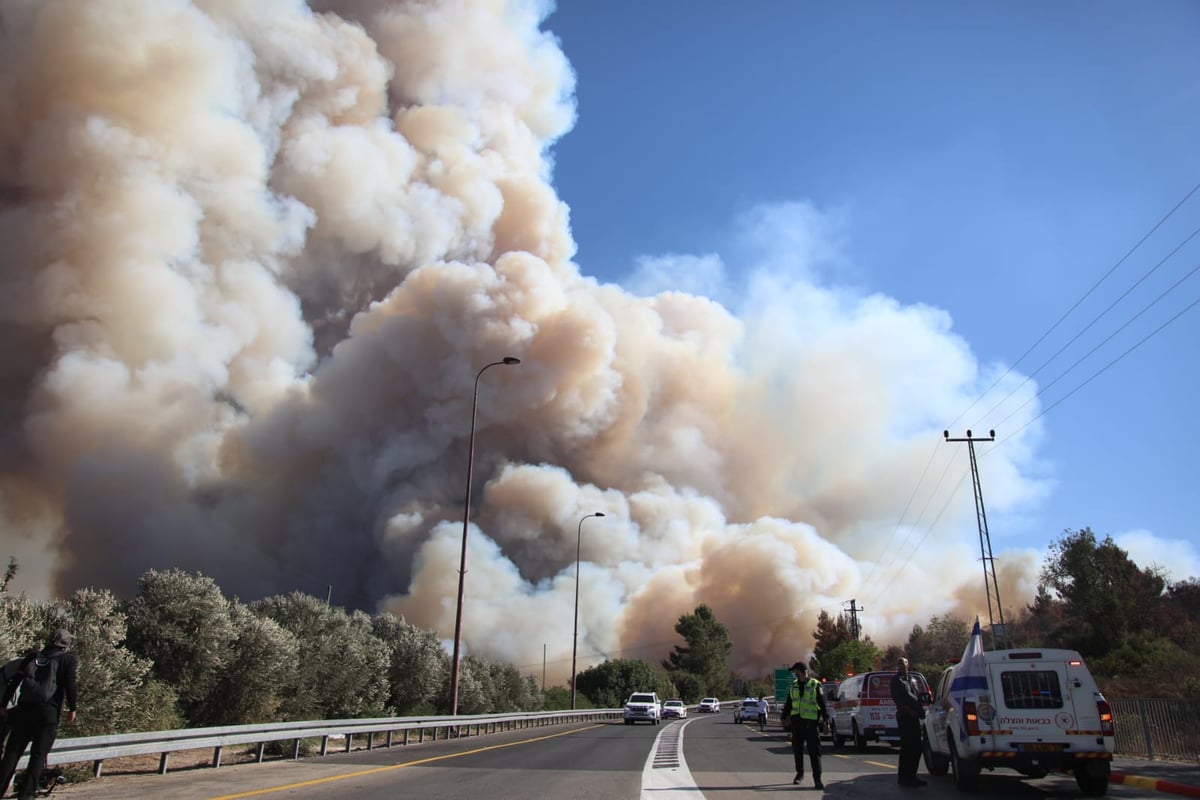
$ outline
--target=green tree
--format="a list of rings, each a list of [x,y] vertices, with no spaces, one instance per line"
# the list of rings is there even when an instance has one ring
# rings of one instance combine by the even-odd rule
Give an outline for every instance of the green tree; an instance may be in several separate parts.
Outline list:
[[[571,706],[571,698],[569,686],[555,686],[546,688],[543,692],[543,710],[569,710]],[[586,695],[577,692],[576,709],[587,709],[595,707]]]
[[[74,592],[63,606],[47,616],[46,632],[60,626],[68,628],[75,636],[72,650],[78,661],[79,716],[71,734],[80,736],[151,730],[168,730],[183,727],[183,719],[177,708],[174,688],[151,677],[152,662],[136,655],[124,646],[127,620],[116,597],[109,591],[84,589]]]
[[[388,674],[390,686],[389,703],[399,714],[427,712],[434,710],[439,692],[449,678],[449,660],[435,633],[418,628],[389,613],[376,615],[372,622],[374,636],[389,646],[391,654]]]
[[[200,709],[216,704],[209,697],[226,666],[237,634],[230,615],[230,604],[214,581],[198,573],[193,575],[177,569],[147,571],[139,578],[137,595],[128,607],[128,646],[135,653],[154,662],[152,672],[155,678],[173,687],[178,695],[183,712],[189,720],[198,723],[204,715]]]
[[[371,619],[361,611],[349,612],[328,606],[325,600],[298,592],[286,595],[269,597],[250,605],[253,610],[273,620],[295,637],[298,643],[297,668],[293,670],[284,688],[283,715],[288,719],[314,719],[365,718],[383,716],[388,712],[390,648],[373,635]]]
[[[0,597],[0,663],[23,654],[32,648],[40,647],[50,629],[48,621],[50,610],[46,605],[37,602],[24,595],[10,595],[4,592]]]
[[[952,615],[942,616],[934,615],[925,627],[914,625],[903,653],[909,659],[911,668],[923,674],[927,677],[939,675],[948,665],[950,660],[961,657],[969,636],[970,630],[966,621]]]
[[[193,723],[200,725],[227,725],[274,721],[280,718],[284,705],[284,689],[289,683],[298,663],[299,643],[295,636],[270,618],[254,613],[248,606],[237,601],[231,601],[229,616],[237,635],[229,645],[225,665],[208,695],[196,708]]]
[[[685,639],[686,645],[677,645],[662,665],[671,675],[679,671],[698,677],[703,685],[703,695],[716,695],[727,690],[730,679],[728,657],[733,647],[728,631],[716,618],[711,609],[705,605],[699,605],[692,614],[680,616],[674,630]]]
[[[1109,536],[1099,543],[1091,530],[1086,528],[1079,531],[1066,531],[1061,539],[1051,544],[1050,552],[1041,574],[1041,582],[1064,601],[1067,623],[1062,630],[1066,646],[1079,650],[1085,657],[1104,655],[1126,643],[1133,632],[1145,627],[1158,605],[1166,583],[1157,571],[1139,568]]]
[[[869,636],[861,640],[844,642],[831,650],[828,655],[829,663],[840,665],[840,669],[832,678],[837,679],[847,674],[864,672],[874,669],[884,661],[884,654],[872,641]]]
[[[703,697],[708,696],[703,678],[692,673],[680,670],[669,673],[674,684],[678,697],[688,704],[698,703]]]
[[[656,692],[663,699],[677,696],[674,684],[666,672],[645,661],[634,659],[617,659],[604,662],[580,673],[577,678],[577,693],[585,694],[596,708],[621,708],[633,692]]]
[[[834,618],[823,610],[818,613],[817,626],[813,633],[815,641],[814,653],[809,665],[816,671],[816,677],[827,680],[839,678],[846,671],[840,657],[830,658],[833,651],[853,640],[846,614],[843,613]]]

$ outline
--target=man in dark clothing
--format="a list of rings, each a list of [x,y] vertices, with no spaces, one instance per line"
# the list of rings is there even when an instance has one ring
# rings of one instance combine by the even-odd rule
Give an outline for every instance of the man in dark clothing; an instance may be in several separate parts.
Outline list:
[[[917,787],[926,785],[925,781],[916,776],[921,752],[921,721],[925,714],[918,689],[914,684],[909,672],[909,660],[901,657],[897,665],[897,671],[890,681],[890,692],[895,705],[900,738],[900,747],[898,759],[898,782],[900,786]]]
[[[20,800],[32,800],[39,785],[46,758],[56,738],[64,702],[67,710],[66,720],[69,724],[76,719],[77,689],[76,681],[77,663],[74,655],[66,652],[74,639],[65,629],[57,629],[50,637],[45,648],[28,661],[26,673],[31,676],[23,682],[19,680],[6,687],[0,707],[6,710],[19,685],[22,689],[17,704],[8,714],[9,736],[0,765],[0,797],[6,792],[19,760],[27,746],[31,746],[29,761],[19,793]],[[45,670],[52,671],[56,691],[48,699],[38,696],[29,687],[30,681],[45,675]]]
[[[796,774],[792,784],[799,784],[804,775],[804,753],[807,746],[815,787],[823,790],[820,736],[820,725],[827,715],[826,703],[819,681],[815,678],[807,678],[807,668],[803,662],[797,662],[790,667],[794,677],[781,714],[785,727],[790,727],[792,738],[792,747]]]

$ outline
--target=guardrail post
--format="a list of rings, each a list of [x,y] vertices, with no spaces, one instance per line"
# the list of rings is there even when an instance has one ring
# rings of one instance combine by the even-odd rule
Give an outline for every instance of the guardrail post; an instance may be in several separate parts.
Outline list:
[[[323,756],[327,755],[328,749],[329,735],[324,735],[326,736],[322,736],[320,755]]]
[[[257,752],[256,759],[257,763],[262,763],[264,759],[266,742],[259,742],[257,748]]]
[[[367,737],[367,750],[370,751],[373,749],[374,732],[368,732]]]
[[[221,762],[222,751],[222,747],[218,745],[214,749],[213,759],[212,762],[212,766],[214,769],[219,767]]]
[[[103,765],[103,759],[98,759],[93,762],[93,778],[100,778],[101,776]]]
[[[385,746],[389,748],[393,746],[393,737],[394,731],[388,730],[386,734],[386,744]]]
[[[294,740],[293,747],[292,760],[299,760],[301,742],[302,741],[298,738]]]
[[[349,753],[352,751],[353,734],[348,732],[345,736],[345,740],[346,739],[344,752]]]
[[[161,775],[165,775],[168,770],[168,766],[169,752],[164,752],[160,754],[160,760],[158,772]]]

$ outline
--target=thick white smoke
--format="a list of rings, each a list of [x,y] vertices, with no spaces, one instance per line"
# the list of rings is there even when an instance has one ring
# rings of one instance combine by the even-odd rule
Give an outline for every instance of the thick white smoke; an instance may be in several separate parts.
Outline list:
[[[675,620],[705,602],[733,632],[735,667],[755,674],[808,654],[817,611],[837,612],[852,596],[867,604],[872,637],[885,642],[936,612],[974,613],[984,603],[969,485],[956,484],[967,458],[940,441],[940,432],[993,378],[955,335],[945,313],[837,288],[818,268],[830,245],[819,210],[802,205],[765,208],[744,226],[762,249],[735,282],[719,255],[647,258],[627,289],[588,278],[575,263],[567,210],[553,190],[549,148],[574,123],[573,74],[546,23],[548,4],[529,0],[105,0],[7,0],[0,8],[0,326],[7,348],[0,366],[0,538],[25,569],[17,586],[54,593],[92,584],[128,594],[147,568],[198,569],[244,600],[297,589],[370,610],[390,609],[449,638],[453,629],[472,392],[479,367],[511,354],[523,363],[490,369],[481,379],[463,636],[468,651],[540,668],[545,646],[552,683],[567,679],[570,663],[576,539],[584,515],[580,571],[580,668],[606,657],[663,658],[676,642]],[[1038,489],[1022,472],[1034,427],[987,459],[990,508],[1008,508]],[[1032,577],[1029,557],[1002,563],[1008,597],[1026,598]],[[919,525],[905,509],[931,509]],[[951,458],[951,480],[933,482]]]

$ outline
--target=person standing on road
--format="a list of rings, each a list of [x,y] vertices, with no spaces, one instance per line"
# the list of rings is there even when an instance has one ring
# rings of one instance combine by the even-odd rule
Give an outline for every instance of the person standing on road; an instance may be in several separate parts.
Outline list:
[[[825,699],[818,680],[807,676],[807,666],[802,662],[797,662],[790,667],[794,677],[781,714],[785,729],[790,727],[792,735],[792,747],[796,773],[792,784],[800,784],[804,774],[804,754],[807,747],[815,788],[823,790],[819,728],[827,713]]]
[[[921,752],[921,724],[925,711],[920,699],[920,695],[909,672],[909,662],[907,658],[900,658],[897,664],[897,671],[890,681],[890,693],[895,704],[900,737],[900,744],[898,760],[898,784],[907,787],[918,787],[927,785],[925,781],[916,776]]]
[[[760,731],[765,730],[765,727],[769,711],[768,703],[765,697],[758,700],[758,719],[760,726]]]
[[[15,690],[21,689],[17,704],[8,714],[9,735],[0,764],[0,797],[7,792],[18,762],[28,745],[31,753],[19,793],[20,800],[32,800],[39,786],[47,755],[56,739],[63,705],[67,707],[66,720],[69,724],[76,719],[77,688],[76,681],[77,664],[75,656],[67,652],[74,638],[64,628],[53,631],[43,651],[29,657],[23,666],[24,678],[5,689],[0,707],[6,710]]]

